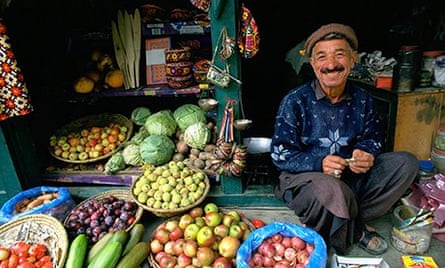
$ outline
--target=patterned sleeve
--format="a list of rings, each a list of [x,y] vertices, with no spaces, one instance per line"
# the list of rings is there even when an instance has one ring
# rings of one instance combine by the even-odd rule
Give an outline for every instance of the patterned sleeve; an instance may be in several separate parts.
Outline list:
[[[310,152],[303,152],[302,147],[300,133],[304,123],[303,119],[305,112],[303,106],[299,104],[300,102],[291,94],[284,98],[280,105],[275,119],[274,132],[271,145],[271,156],[273,164],[280,170],[292,173],[298,173],[308,171],[317,171],[321,170],[321,164],[322,158]]]

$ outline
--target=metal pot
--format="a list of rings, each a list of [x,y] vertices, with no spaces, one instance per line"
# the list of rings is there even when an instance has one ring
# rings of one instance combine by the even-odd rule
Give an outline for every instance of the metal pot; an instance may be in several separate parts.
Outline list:
[[[268,153],[270,152],[271,138],[259,137],[249,137],[243,139],[243,144],[247,146],[247,152],[250,154],[257,154]]]

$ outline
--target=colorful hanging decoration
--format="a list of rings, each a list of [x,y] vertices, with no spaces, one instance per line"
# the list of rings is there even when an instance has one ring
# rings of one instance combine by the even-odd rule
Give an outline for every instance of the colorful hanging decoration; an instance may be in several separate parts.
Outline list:
[[[241,9],[241,20],[239,36],[238,40],[238,44],[240,51],[241,55],[245,58],[251,58],[257,54],[259,50],[260,36],[258,28],[255,20],[250,10],[244,6],[243,2]]]
[[[219,175],[234,176],[241,176],[242,173],[246,165],[247,150],[247,146],[237,144],[234,140],[234,131],[233,127],[234,119],[234,108],[235,100],[228,100],[225,107],[220,129],[218,140],[216,142],[216,147],[214,152],[215,158],[212,163],[211,169]]]
[[[21,69],[18,67],[15,55],[12,50],[9,37],[7,34],[7,29],[2,19],[0,19],[0,122],[12,117],[20,116],[28,114],[34,110],[30,102],[30,98]]]

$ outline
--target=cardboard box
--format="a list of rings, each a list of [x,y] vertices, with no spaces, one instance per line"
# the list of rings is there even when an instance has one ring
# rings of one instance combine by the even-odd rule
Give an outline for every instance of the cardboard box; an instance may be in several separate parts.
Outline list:
[[[433,257],[429,256],[406,255],[405,255],[401,256],[402,262],[404,268],[415,268],[417,267],[440,268],[434,260]]]
[[[334,254],[333,253],[331,260],[331,264],[330,268],[354,268],[358,267],[377,268],[388,268],[390,267],[388,263],[382,258],[376,257],[347,257]]]
[[[152,85],[165,84],[167,83],[165,69],[165,50],[171,48],[171,37],[162,37],[160,38],[151,38],[145,40],[146,66],[146,85]]]

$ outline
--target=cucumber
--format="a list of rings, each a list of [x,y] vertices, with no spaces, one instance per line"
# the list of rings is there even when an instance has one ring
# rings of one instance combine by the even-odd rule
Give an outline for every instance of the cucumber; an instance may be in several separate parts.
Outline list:
[[[110,242],[113,241],[117,241],[121,243],[123,245],[125,245],[129,237],[129,233],[127,231],[123,230],[120,230],[113,232],[113,236],[111,238]]]
[[[84,263],[87,252],[88,244],[88,238],[86,234],[78,234],[71,243],[69,249],[66,261],[64,267],[69,268],[82,268]]]
[[[96,256],[93,260],[87,267],[88,268],[112,268],[116,266],[119,261],[123,249],[123,245],[118,241],[110,241]]]
[[[138,223],[134,225],[129,234],[129,237],[127,242],[125,245],[122,256],[123,255],[124,257],[137,243],[141,241],[145,232],[145,228],[143,224],[139,223]]]
[[[90,264],[93,259],[106,245],[111,239],[113,235],[113,232],[109,232],[102,237],[92,246],[88,252],[86,264]]]
[[[120,259],[116,267],[117,268],[138,268],[147,257],[148,257],[150,250],[149,244],[146,242],[138,242],[137,244],[132,247],[130,251]]]

